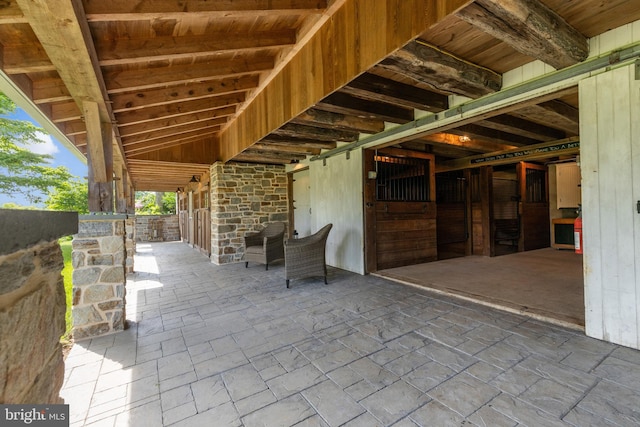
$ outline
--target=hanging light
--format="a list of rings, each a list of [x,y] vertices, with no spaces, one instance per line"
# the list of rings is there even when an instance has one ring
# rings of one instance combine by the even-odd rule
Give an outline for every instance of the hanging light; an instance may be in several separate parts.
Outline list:
[[[200,178],[195,176],[194,174],[189,182],[192,183],[196,183],[200,182]]]

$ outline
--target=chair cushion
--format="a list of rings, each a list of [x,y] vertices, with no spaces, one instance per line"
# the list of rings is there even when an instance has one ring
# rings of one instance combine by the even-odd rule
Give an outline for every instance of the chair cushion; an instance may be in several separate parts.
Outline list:
[[[264,253],[263,248],[262,246],[250,246],[246,248],[245,253],[257,254],[261,254]]]

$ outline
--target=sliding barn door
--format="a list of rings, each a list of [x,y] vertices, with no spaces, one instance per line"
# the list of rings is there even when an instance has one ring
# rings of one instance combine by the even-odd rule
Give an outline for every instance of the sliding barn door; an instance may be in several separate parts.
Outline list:
[[[365,247],[367,271],[374,271],[435,260],[437,256],[436,222],[434,158],[429,154],[396,149],[385,149],[381,150],[365,150]]]

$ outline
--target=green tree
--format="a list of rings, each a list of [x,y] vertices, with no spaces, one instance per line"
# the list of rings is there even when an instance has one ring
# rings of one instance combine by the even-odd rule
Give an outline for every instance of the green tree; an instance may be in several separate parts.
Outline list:
[[[88,202],[88,184],[86,179],[74,178],[65,182],[59,187],[53,189],[49,194],[45,204],[48,209],[59,211],[75,211],[81,214],[85,214],[89,213]]]
[[[49,166],[48,162],[53,158],[49,155],[33,153],[27,148],[31,145],[43,142],[37,137],[38,133],[44,131],[28,121],[22,120],[17,120],[5,117],[15,112],[17,106],[5,95],[0,92],[0,193],[8,195],[23,194],[31,203],[37,203],[41,201],[44,194],[48,193],[51,189],[59,187],[71,177],[70,172],[64,166],[55,167]]]
[[[159,193],[163,195],[159,199],[156,194],[158,193],[141,191],[136,193],[136,214],[148,215],[169,214],[176,214],[175,193],[171,192]],[[160,201],[160,205],[158,205],[158,198]]]
[[[39,208],[32,206],[24,206],[11,202],[7,202],[0,206],[1,209],[9,209],[30,210],[36,210]]]

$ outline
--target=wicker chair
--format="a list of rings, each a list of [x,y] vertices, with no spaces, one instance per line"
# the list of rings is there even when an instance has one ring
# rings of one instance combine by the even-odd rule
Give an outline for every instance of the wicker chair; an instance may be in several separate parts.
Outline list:
[[[285,276],[287,288],[290,288],[290,279],[316,276],[320,276],[324,277],[325,284],[327,284],[327,274],[325,258],[325,251],[326,243],[329,232],[332,228],[332,224],[328,224],[321,229],[316,233],[310,236],[298,239],[288,239],[284,241],[285,264]]]
[[[245,255],[244,253],[245,267],[247,268],[250,261],[264,264],[267,271],[269,263],[276,260],[284,258],[283,242],[285,229],[285,224],[280,222],[268,224],[264,229],[257,233],[247,235],[244,237],[245,245]]]

